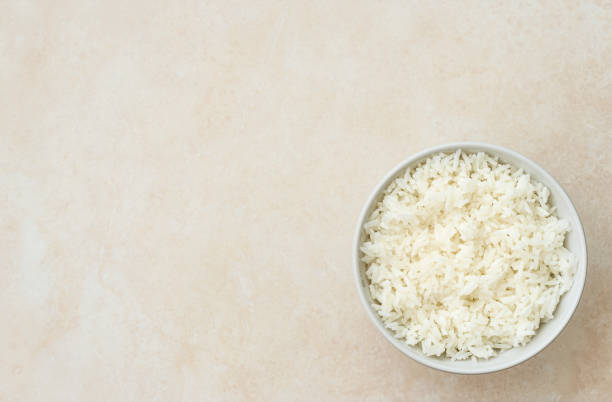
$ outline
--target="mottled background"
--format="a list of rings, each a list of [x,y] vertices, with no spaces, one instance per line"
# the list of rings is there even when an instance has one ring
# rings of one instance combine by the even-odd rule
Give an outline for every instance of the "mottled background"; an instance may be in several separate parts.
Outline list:
[[[0,20],[0,401],[366,400],[370,401],[559,400],[603,401],[612,399],[611,273],[612,217],[612,3],[600,1],[474,1],[450,2],[372,1],[60,1],[4,1]],[[588,239],[589,271],[583,299],[569,326],[551,346],[523,365],[498,373],[473,377],[445,374],[419,365],[395,350],[377,331],[363,311],[354,286],[350,248],[357,215],[374,184],[400,160],[426,147],[456,140],[481,140],[509,147],[539,162],[565,186],[581,215]]]

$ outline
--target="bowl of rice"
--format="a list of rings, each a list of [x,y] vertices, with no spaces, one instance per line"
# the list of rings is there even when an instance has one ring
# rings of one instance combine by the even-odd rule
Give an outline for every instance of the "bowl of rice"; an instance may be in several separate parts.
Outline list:
[[[569,321],[579,302],[586,278],[587,262],[586,239],[578,214],[570,199],[559,183],[539,165],[514,151],[486,143],[464,142],[438,146],[413,155],[391,170],[378,184],[366,202],[359,218],[353,244],[353,259],[358,292],[367,313],[381,333],[398,349],[418,362],[443,371],[465,374],[488,373],[512,367],[537,354],[557,337]]]

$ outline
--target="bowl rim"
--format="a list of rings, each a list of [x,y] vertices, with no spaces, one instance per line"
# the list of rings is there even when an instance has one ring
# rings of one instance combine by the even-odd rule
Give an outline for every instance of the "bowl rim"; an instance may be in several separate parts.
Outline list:
[[[458,374],[480,374],[491,373],[507,369],[520,364],[538,354],[553,342],[563,331],[574,314],[581,300],[586,280],[588,261],[586,237],[580,216],[569,196],[563,187],[555,178],[536,162],[517,152],[502,146],[476,141],[463,141],[442,144],[425,149],[410,156],[402,161],[384,175],[371,192],[361,210],[352,242],[353,270],[358,293],[365,311],[376,327],[393,346],[401,352],[417,362],[429,367],[446,372]],[[569,207],[570,215],[574,215],[578,224],[577,230],[585,255],[579,255],[573,285],[580,287],[579,293],[564,322],[560,322],[558,331],[543,343],[541,347],[491,368],[454,368],[446,366],[427,356],[418,354],[402,347],[405,343],[390,335],[382,322],[367,300],[365,287],[361,284],[360,265],[360,252],[359,248],[362,228],[368,213],[373,203],[390,182],[394,178],[406,167],[435,153],[454,151],[465,148],[482,148],[484,152],[489,152],[497,156],[509,155],[521,161],[556,185],[560,191],[558,195],[565,199]]]

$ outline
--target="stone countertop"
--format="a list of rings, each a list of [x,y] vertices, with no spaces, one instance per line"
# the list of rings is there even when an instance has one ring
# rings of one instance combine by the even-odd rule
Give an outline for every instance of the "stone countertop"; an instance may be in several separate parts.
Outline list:
[[[0,128],[0,317],[0,401],[369,400],[373,401],[558,400],[605,401],[612,395],[612,314],[607,287],[612,281],[612,4],[598,1],[456,2],[288,1],[81,2],[82,1],[8,1],[0,15]],[[509,147],[540,163],[564,185],[582,217],[588,241],[589,273],[581,305],[561,336],[540,354],[520,366],[499,373],[477,376],[449,375],[420,365],[395,350],[370,323],[356,294],[351,263],[351,241],[358,213],[375,183],[402,159],[427,147],[456,140],[478,140]]]

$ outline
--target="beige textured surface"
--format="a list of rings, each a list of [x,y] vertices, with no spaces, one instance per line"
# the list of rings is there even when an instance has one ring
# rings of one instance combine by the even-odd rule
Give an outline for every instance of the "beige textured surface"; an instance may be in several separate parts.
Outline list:
[[[603,2],[440,2],[437,6],[405,2],[334,1],[305,2],[9,1],[0,14],[0,309],[0,401],[389,400],[610,400],[612,393],[612,343],[610,302],[612,221],[612,6]],[[583,219],[589,246],[589,274],[582,304],[562,336],[544,352],[519,367],[491,375],[469,377],[445,374],[419,365],[393,349],[368,320],[356,295],[350,259],[350,244],[357,215],[371,188],[390,167],[424,147],[455,140],[482,140],[512,148],[541,163],[566,187]]]

